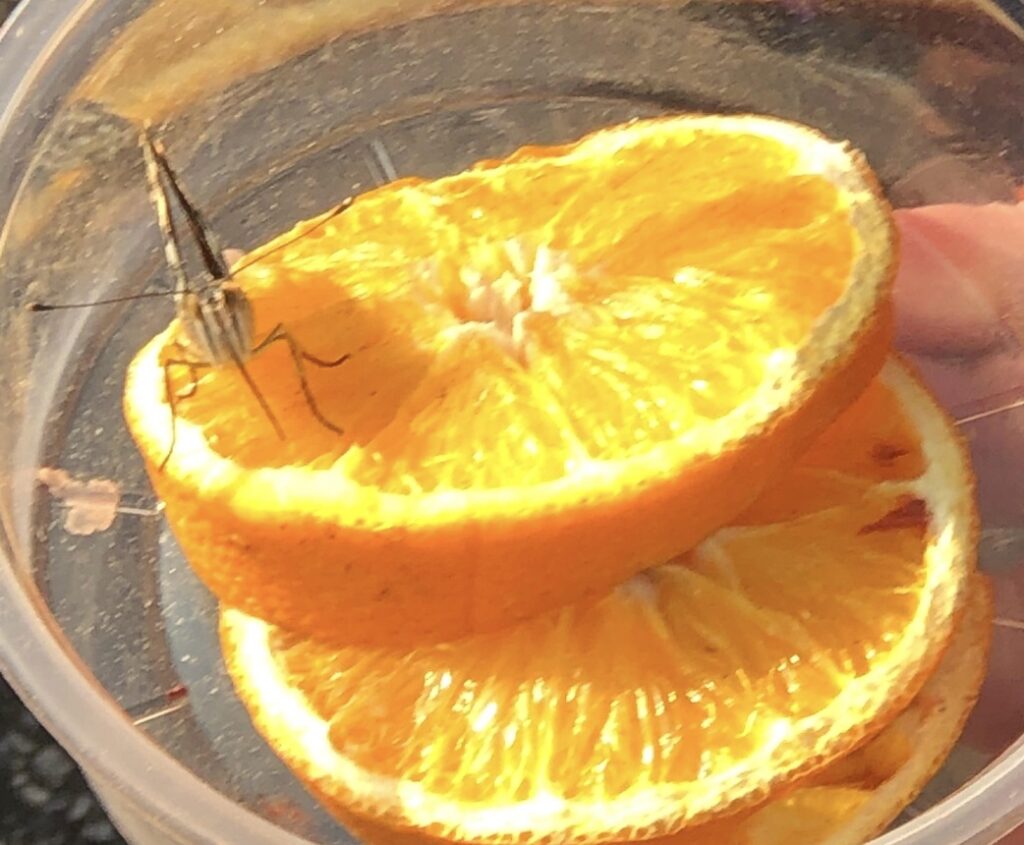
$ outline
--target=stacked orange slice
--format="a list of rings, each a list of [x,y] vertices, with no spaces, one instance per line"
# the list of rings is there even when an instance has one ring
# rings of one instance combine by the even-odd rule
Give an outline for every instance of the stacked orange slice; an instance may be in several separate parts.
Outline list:
[[[253,380],[286,431],[281,441],[236,367],[205,370],[193,392],[188,368],[173,368],[174,390],[191,395],[172,420],[164,390],[164,352],[180,332],[175,323],[141,352],[129,370],[125,413],[180,542],[198,573],[221,599],[277,625],[340,643],[412,644],[490,630],[608,588],[690,546],[733,517],[869,382],[885,358],[889,328],[888,292],[894,268],[892,223],[861,156],[802,127],[763,118],[682,117],[632,123],[560,148],[527,148],[508,158],[438,181],[403,180],[364,194],[342,216],[303,224],[245,259],[236,279],[254,305],[258,338],[282,322],[305,352],[327,361],[351,354],[342,367],[305,367],[319,409],[345,436],[318,422],[301,390],[294,361],[281,343],[247,362]]]
[[[947,646],[968,593],[975,538],[971,480],[959,440],[944,415],[906,369],[894,362],[794,466],[740,517],[681,557],[636,576],[602,598],[562,608],[501,631],[413,649],[339,648],[286,633],[236,610],[224,610],[221,634],[229,670],[257,725],[276,750],[328,804],[403,830],[468,842],[611,842],[663,836],[753,803],[841,756],[890,721],[917,694]]]
[[[674,843],[770,843],[794,825],[849,839],[886,822],[928,774],[939,754],[892,755],[893,737],[924,731],[942,748],[952,744],[981,677],[955,655],[984,653],[988,614],[985,588],[973,578],[976,519],[969,461],[950,422],[909,370],[888,354],[889,288],[896,257],[889,214],[861,157],[807,129],[767,118],[689,116],[626,124],[559,148],[530,148],[444,180],[403,180],[363,195],[341,216],[308,221],[242,260],[237,277],[264,333],[282,321],[298,348],[320,359],[350,358],[340,367],[306,368],[312,408],[285,345],[248,360],[249,374],[286,432],[282,442],[237,369],[210,368],[191,386],[172,368],[168,389],[186,394],[171,416],[163,375],[176,324],[143,349],[130,368],[125,400],[128,421],[190,562],[223,603],[222,638],[228,669],[259,730],[308,787],[364,836],[379,842],[613,843],[670,837]],[[959,624],[960,636],[943,670],[933,675]],[[939,713],[925,705],[937,695],[951,704]]]
[[[976,699],[985,671],[991,635],[992,604],[987,581],[978,575],[970,585],[967,607],[942,661],[910,705],[865,744],[813,774],[775,792],[771,798],[751,808],[646,841],[652,845],[826,845],[860,845],[881,832],[908,805],[949,754]],[[349,807],[330,798],[330,789],[309,785],[358,837],[371,845],[442,845],[444,838],[394,826],[370,815],[356,815]],[[243,691],[255,676],[254,668],[236,665],[236,678]],[[258,724],[265,725],[259,714],[266,710],[264,693],[248,700]],[[225,637],[234,637],[236,619],[225,613]],[[236,655],[229,640],[227,653]]]

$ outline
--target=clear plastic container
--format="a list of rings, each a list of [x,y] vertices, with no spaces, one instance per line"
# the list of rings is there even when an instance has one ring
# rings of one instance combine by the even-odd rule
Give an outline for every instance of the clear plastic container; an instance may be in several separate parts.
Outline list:
[[[686,110],[768,112],[812,124],[865,150],[897,207],[948,205],[950,241],[980,227],[1003,278],[997,301],[979,300],[969,273],[958,278],[963,290],[926,292],[924,311],[901,300],[899,340],[961,424],[974,452],[983,519],[982,564],[997,584],[998,617],[990,675],[975,714],[946,767],[885,837],[885,845],[988,845],[1024,821],[1024,358],[1024,243],[982,204],[1016,201],[1024,175],[1024,43],[1018,0],[857,0],[634,0],[498,2],[398,0],[30,0],[9,20],[0,39],[0,382],[5,408],[0,417],[0,661],[27,703],[81,763],[125,834],[137,843],[325,843],[350,838],[317,807],[252,731],[223,671],[216,644],[213,603],[179,555],[121,421],[120,400],[125,363],[170,317],[170,304],[159,298],[61,313],[28,314],[27,300],[80,301],[156,289],[163,270],[158,236],[147,202],[134,128],[143,118],[156,122],[192,192],[228,245],[244,249],[366,187],[406,174],[439,175],[528,143],[559,142],[625,118]],[[113,480],[120,490],[120,510],[109,528],[86,534],[61,493],[62,471],[75,478]],[[971,340],[964,341],[964,318],[977,316]]]

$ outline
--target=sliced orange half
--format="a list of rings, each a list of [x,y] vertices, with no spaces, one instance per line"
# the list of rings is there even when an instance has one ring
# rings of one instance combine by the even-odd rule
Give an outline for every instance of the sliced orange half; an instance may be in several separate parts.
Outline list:
[[[531,148],[440,181],[402,180],[363,195],[341,216],[308,222],[241,261],[238,279],[256,309],[258,338],[282,323],[302,350],[324,361],[352,356],[338,367],[304,366],[321,415],[345,434],[316,421],[285,343],[276,344],[247,363],[254,384],[285,430],[281,440],[236,366],[200,371],[195,386],[187,367],[171,367],[178,414],[176,444],[164,386],[164,364],[181,332],[174,324],[139,353],[127,376],[125,413],[175,532],[192,564],[219,598],[276,624],[337,642],[410,643],[492,629],[609,587],[697,543],[752,501],[770,478],[868,384],[885,357],[894,248],[890,216],[860,155],[803,127],[766,118],[693,116],[630,123],[559,148]]]
[[[803,781],[751,809],[681,830],[677,833],[642,841],[653,845],[862,845],[884,830],[916,796],[949,755],[976,700],[985,674],[992,629],[992,596],[986,577],[976,574],[970,585],[966,608],[940,664],[908,707],[871,740]],[[372,845],[440,845],[447,840],[410,830],[397,830],[376,820],[355,815],[339,806],[334,807],[346,824],[362,841]]]
[[[328,646],[284,632],[234,609],[222,613],[222,642],[228,669],[258,728],[287,763],[326,802],[396,827],[468,842],[605,842],[664,835],[750,803],[849,750],[910,703],[949,641],[973,565],[976,523],[968,461],[951,423],[903,366],[891,362],[878,380],[746,514],[678,560],[641,573],[602,598],[555,610],[505,630],[411,650]]]

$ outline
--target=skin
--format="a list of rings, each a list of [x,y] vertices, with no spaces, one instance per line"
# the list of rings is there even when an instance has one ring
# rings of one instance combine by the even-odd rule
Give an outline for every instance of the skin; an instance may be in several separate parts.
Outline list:
[[[957,205],[949,204],[896,211],[901,238],[901,264],[894,290],[896,321],[896,345],[917,365],[925,381],[958,420],[971,447],[979,475],[979,504],[985,526],[1016,527],[1024,522],[1024,407],[1014,407],[1024,396],[1024,260],[1018,245],[1024,242],[1024,204]]]
[[[977,206],[954,204],[897,210],[903,254],[895,288],[897,345],[913,359],[928,384],[959,420],[971,448],[979,477],[978,491],[983,527],[1017,532],[1011,546],[988,560],[995,592],[997,624],[988,674],[980,700],[963,734],[963,743],[990,758],[1002,753],[1008,741],[1024,731],[1024,703],[1017,677],[1024,632],[1000,625],[998,620],[1024,621],[1024,464],[1024,257],[1019,246],[1024,240],[1024,203]],[[1024,845],[1024,828],[1005,837],[1000,845]]]

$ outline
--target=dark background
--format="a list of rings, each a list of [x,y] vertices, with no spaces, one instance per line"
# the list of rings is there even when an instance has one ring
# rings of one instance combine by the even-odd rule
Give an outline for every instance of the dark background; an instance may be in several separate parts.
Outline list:
[[[124,842],[109,822],[74,763],[22,705],[6,683],[0,677],[0,845],[92,845]]]

